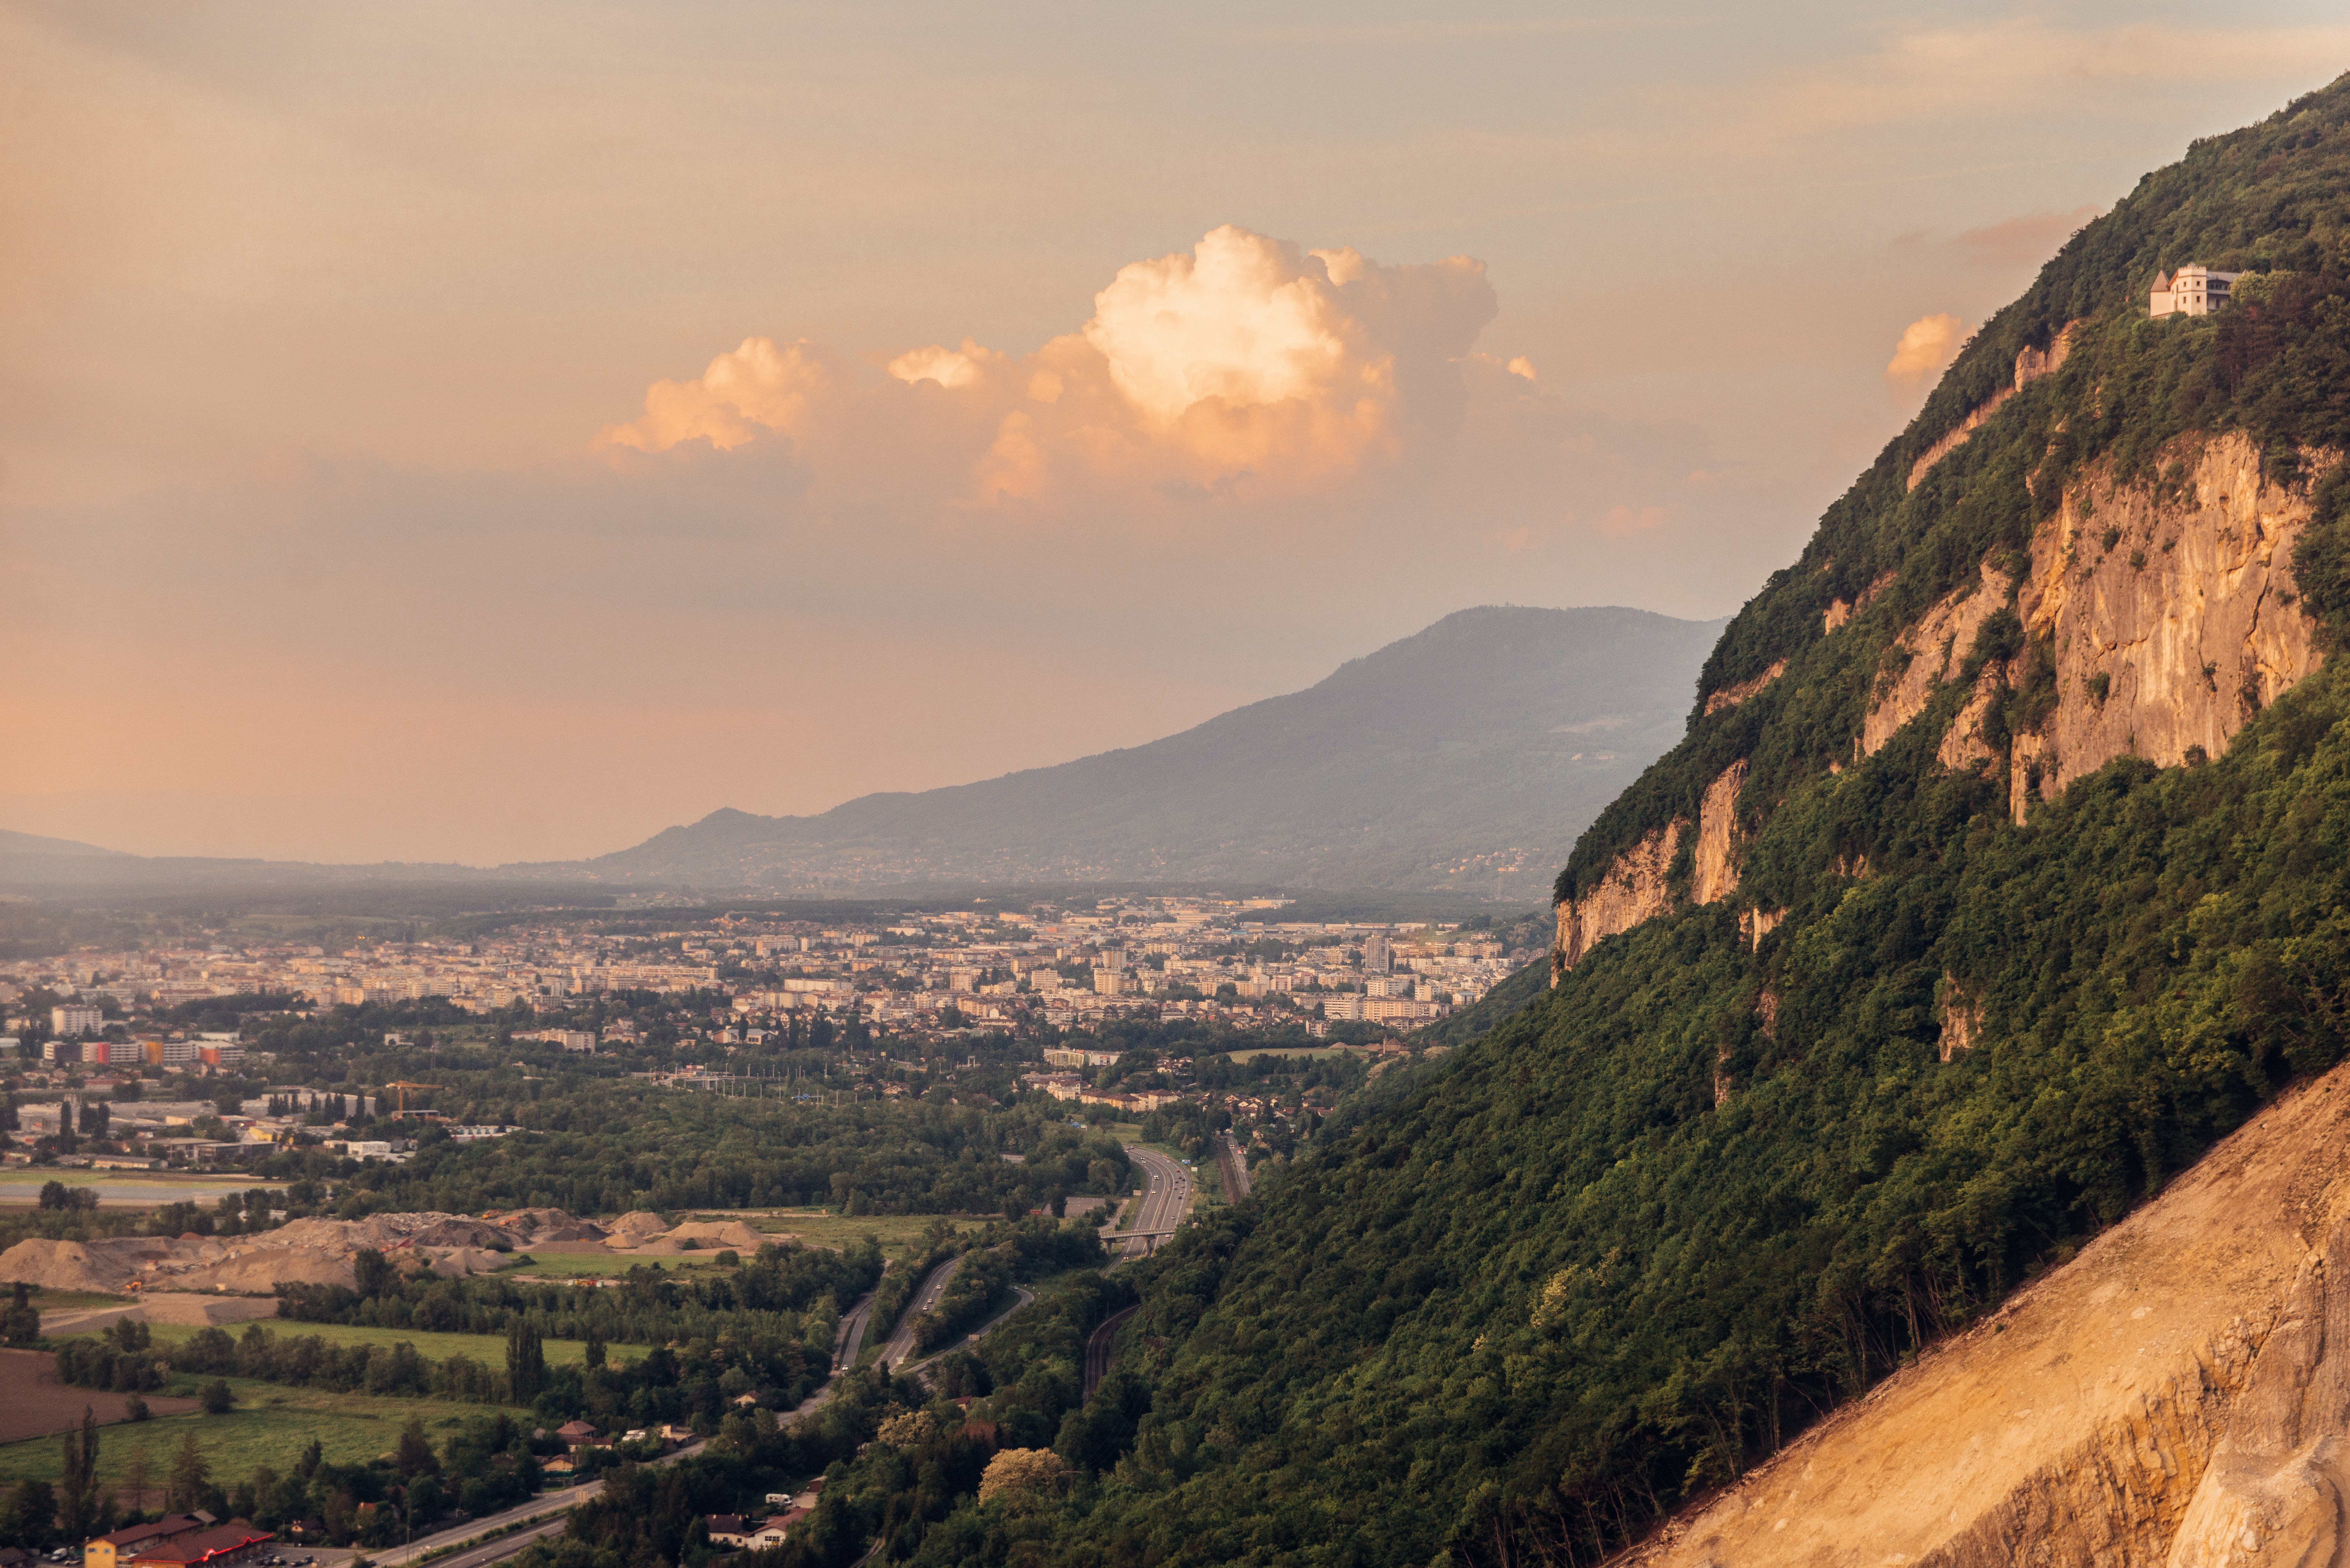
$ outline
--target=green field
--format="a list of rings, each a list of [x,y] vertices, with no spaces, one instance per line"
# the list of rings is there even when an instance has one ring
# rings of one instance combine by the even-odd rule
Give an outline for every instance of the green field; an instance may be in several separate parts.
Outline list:
[[[494,1369],[504,1366],[505,1344],[504,1334],[473,1334],[301,1322],[280,1319],[262,1319],[259,1324],[280,1339],[313,1335],[337,1345],[410,1344],[424,1358],[437,1362],[456,1355],[467,1356]],[[549,1339],[543,1342],[545,1359],[551,1366],[577,1364],[584,1358],[585,1347],[582,1342]],[[170,1324],[151,1326],[151,1340],[158,1346],[177,1345],[203,1331],[200,1326]],[[646,1354],[648,1346],[611,1344],[607,1354],[614,1362],[633,1361]],[[232,1337],[241,1337],[251,1324],[221,1324]],[[94,1337],[103,1331],[94,1330],[88,1334],[60,1337]]]
[[[239,1406],[226,1416],[160,1416],[145,1423],[110,1425],[100,1429],[99,1477],[110,1485],[121,1485],[133,1449],[146,1448],[151,1489],[160,1489],[184,1432],[193,1430],[215,1480],[231,1487],[265,1463],[282,1474],[312,1438],[319,1440],[327,1459],[340,1463],[369,1460],[393,1449],[405,1422],[419,1419],[437,1441],[443,1429],[494,1412],[494,1407],[331,1392],[229,1378]],[[33,1478],[55,1482],[60,1474],[61,1443],[52,1435],[0,1446],[0,1484]],[[172,1393],[192,1392],[185,1379]],[[529,1411],[510,1412],[527,1425]]]
[[[40,1311],[66,1311],[109,1307],[127,1303],[134,1298],[97,1293],[36,1289],[32,1293],[31,1304]]]
[[[130,1208],[185,1201],[212,1203],[225,1196],[240,1195],[258,1188],[279,1192],[286,1184],[232,1177],[211,1176],[196,1177],[167,1176],[152,1172],[26,1167],[0,1168],[0,1207],[34,1204],[42,1185],[54,1180],[70,1188],[98,1188],[103,1208]]]

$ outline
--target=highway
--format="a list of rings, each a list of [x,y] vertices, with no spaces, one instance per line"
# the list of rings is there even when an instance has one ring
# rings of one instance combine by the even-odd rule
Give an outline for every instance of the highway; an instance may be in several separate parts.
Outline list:
[[[950,1281],[962,1265],[963,1258],[960,1255],[934,1269],[917,1289],[896,1330],[881,1347],[879,1359],[891,1368],[898,1368],[915,1352],[914,1331],[917,1315],[936,1306]]]
[[[544,1492],[522,1504],[419,1539],[408,1544],[370,1553],[371,1560],[385,1568],[411,1563],[427,1553],[476,1537],[488,1531],[524,1520],[541,1521],[468,1551],[437,1560],[433,1568],[474,1568],[515,1554],[536,1540],[557,1533],[567,1527],[569,1510],[601,1494],[603,1482],[594,1480],[566,1489]],[[670,1465],[701,1451],[704,1444],[697,1441],[649,1462],[653,1466]]]
[[[1188,1211],[1193,1193],[1193,1179],[1191,1171],[1179,1162],[1159,1152],[1130,1146],[1128,1151],[1134,1163],[1141,1168],[1145,1180],[1144,1194],[1135,1211],[1134,1221],[1124,1230],[1143,1232],[1168,1231],[1180,1223]],[[1115,1233],[1105,1238],[1112,1242],[1117,1262],[1147,1256],[1153,1243],[1140,1239],[1118,1242]]]
[[[837,1337],[832,1369],[835,1376],[855,1365],[868,1325],[876,1292],[868,1292],[842,1322]]]

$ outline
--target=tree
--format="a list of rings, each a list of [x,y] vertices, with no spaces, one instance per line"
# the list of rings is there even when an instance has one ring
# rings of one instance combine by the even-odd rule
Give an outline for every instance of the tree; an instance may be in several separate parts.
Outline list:
[[[0,1338],[13,1345],[36,1343],[40,1336],[39,1312],[31,1303],[31,1286],[20,1281],[12,1287],[10,1304],[0,1316]]]
[[[83,1541],[99,1532],[100,1511],[97,1469],[99,1442],[94,1410],[87,1404],[80,1425],[63,1438],[63,1459],[58,1499],[58,1529],[68,1541]]]
[[[441,1464],[424,1433],[420,1420],[412,1417],[402,1429],[395,1457],[395,1466],[402,1481],[408,1481],[421,1474],[438,1474]]]
[[[229,1413],[234,1407],[235,1398],[234,1391],[224,1380],[216,1378],[203,1386],[199,1397],[205,1413],[213,1416],[221,1416]]]
[[[324,1459],[321,1441],[315,1438],[307,1444],[297,1459],[295,1473],[306,1481],[314,1476]]]
[[[166,1508],[173,1511],[191,1511],[200,1506],[212,1483],[208,1466],[198,1447],[194,1431],[191,1428],[184,1431],[182,1445],[172,1462],[166,1490]]]
[[[37,1207],[44,1210],[68,1210],[72,1207],[70,1191],[63,1182],[52,1179],[44,1183],[38,1193]]]
[[[1016,1449],[1000,1451],[988,1463],[981,1480],[978,1496],[983,1504],[1000,1497],[1017,1512],[1056,1492],[1066,1471],[1062,1459],[1049,1449]]]
[[[361,1296],[378,1297],[397,1293],[399,1287],[397,1269],[376,1248],[360,1248],[353,1258],[356,1287]]]
[[[84,1135],[92,1137],[104,1137],[108,1136],[110,1116],[108,1102],[102,1100],[82,1105],[81,1129]]]
[[[134,1076],[118,1085],[113,1093],[113,1099],[119,1103],[136,1103],[141,1099],[143,1092],[142,1080]]]
[[[10,1495],[5,1512],[0,1514],[0,1531],[9,1542],[22,1547],[36,1549],[47,1545],[55,1534],[57,1506],[51,1484],[36,1479],[20,1481]]]
[[[142,1443],[133,1448],[125,1469],[125,1482],[130,1493],[131,1509],[143,1511],[147,1506],[147,1495],[151,1480],[151,1463],[149,1450]],[[143,1401],[135,1401],[140,1408],[144,1409]],[[134,1415],[132,1419],[144,1419],[143,1416]]]
[[[583,1355],[584,1365],[590,1369],[600,1369],[606,1366],[608,1358],[608,1349],[598,1331],[591,1327],[588,1332]]]
[[[546,1370],[541,1337],[524,1316],[517,1315],[509,1331],[506,1357],[511,1403],[526,1406],[534,1402],[545,1386]]]

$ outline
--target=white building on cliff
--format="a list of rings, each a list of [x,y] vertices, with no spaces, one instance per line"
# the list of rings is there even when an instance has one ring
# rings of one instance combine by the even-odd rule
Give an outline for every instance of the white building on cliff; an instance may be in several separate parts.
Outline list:
[[[2168,276],[2158,273],[2150,294],[2150,317],[2159,317],[2173,314],[2205,316],[2224,306],[2229,301],[2231,285],[2244,274],[2216,272],[2200,265],[2188,265]]]

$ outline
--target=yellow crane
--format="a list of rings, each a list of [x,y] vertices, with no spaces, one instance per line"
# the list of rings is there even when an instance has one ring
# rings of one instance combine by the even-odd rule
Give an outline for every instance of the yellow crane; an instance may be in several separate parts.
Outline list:
[[[405,1093],[410,1090],[436,1090],[444,1086],[440,1085],[406,1082],[390,1082],[382,1086],[398,1091],[397,1101],[398,1106],[397,1115],[405,1116]]]

